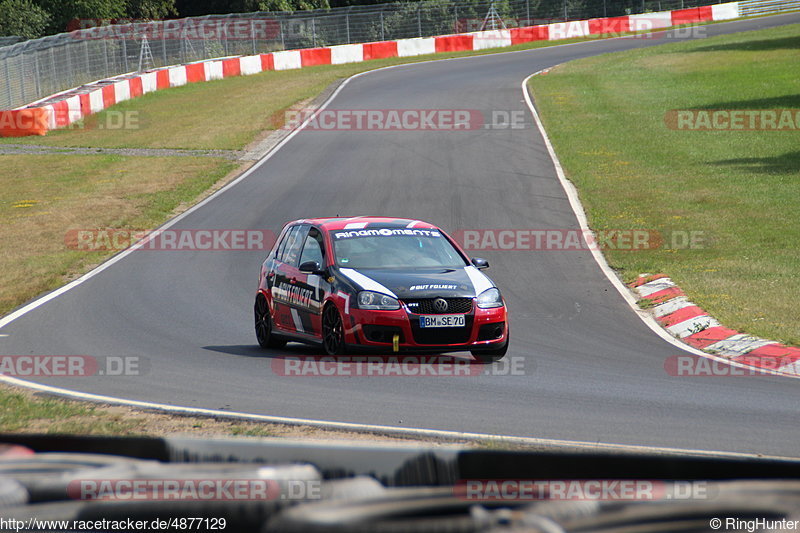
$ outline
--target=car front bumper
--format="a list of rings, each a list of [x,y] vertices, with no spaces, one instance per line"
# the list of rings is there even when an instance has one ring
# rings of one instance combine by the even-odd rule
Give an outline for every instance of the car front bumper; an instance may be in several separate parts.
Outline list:
[[[345,331],[345,342],[351,346],[389,353],[413,351],[441,352],[485,349],[489,350],[499,348],[508,342],[509,328],[506,306],[482,310],[473,304],[472,310],[465,314],[465,326],[420,328],[420,315],[412,312],[404,305],[399,310],[386,311],[351,309],[344,315]]]

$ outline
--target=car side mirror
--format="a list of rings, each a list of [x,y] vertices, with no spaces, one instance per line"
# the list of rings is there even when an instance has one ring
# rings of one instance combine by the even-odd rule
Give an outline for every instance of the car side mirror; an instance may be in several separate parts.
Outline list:
[[[303,263],[299,266],[300,272],[311,274],[320,275],[324,274],[321,265],[316,261],[307,261]]]
[[[481,258],[472,258],[471,261],[474,266],[479,269],[484,269],[489,268],[489,264],[488,260]]]

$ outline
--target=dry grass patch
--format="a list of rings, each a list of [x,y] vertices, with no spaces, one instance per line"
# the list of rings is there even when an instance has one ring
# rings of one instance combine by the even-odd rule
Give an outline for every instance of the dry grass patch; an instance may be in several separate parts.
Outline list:
[[[125,157],[113,155],[65,155],[0,155],[0,167],[7,171],[0,188],[0,314],[6,313],[37,294],[57,288],[71,277],[108,256],[110,252],[89,252],[69,249],[65,243],[65,234],[72,229],[119,228],[146,229],[158,226],[184,201],[191,201],[229,172],[236,165],[226,160],[208,158],[176,157]]]

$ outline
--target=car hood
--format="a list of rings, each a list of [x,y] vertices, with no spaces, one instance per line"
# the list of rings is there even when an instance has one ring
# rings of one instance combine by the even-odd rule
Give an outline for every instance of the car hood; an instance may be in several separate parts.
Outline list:
[[[359,269],[339,268],[340,272],[356,284],[363,290],[371,290],[392,295],[401,299],[443,297],[473,297],[494,286],[491,280],[474,266],[467,266],[458,268],[384,269]]]

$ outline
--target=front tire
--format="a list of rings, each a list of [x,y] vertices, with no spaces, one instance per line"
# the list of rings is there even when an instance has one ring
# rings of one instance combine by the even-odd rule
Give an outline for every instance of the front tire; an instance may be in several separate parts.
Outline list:
[[[335,305],[330,304],[323,310],[322,325],[323,340],[322,345],[324,350],[327,355],[339,355],[343,354],[345,349],[344,328],[343,322],[340,314]]]
[[[471,354],[481,363],[488,364],[501,360],[506,354],[508,349],[509,342],[508,338],[503,346],[499,348],[488,350],[471,350]]]
[[[256,299],[254,307],[255,329],[258,342],[262,348],[283,348],[287,342],[274,336],[273,332],[272,320],[267,299],[260,293]]]

